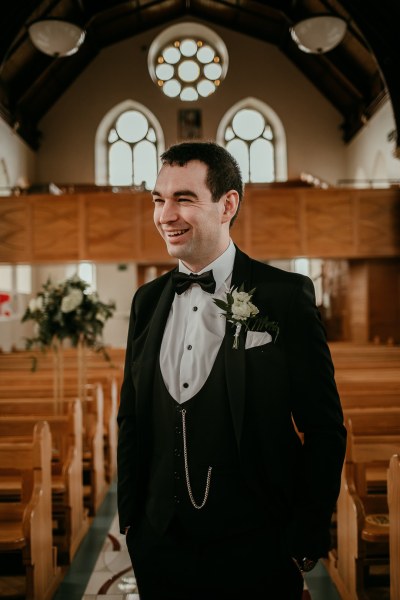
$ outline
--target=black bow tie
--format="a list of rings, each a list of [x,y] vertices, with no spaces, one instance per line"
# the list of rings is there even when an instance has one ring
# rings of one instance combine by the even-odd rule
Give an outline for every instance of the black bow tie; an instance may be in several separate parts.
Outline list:
[[[216,283],[213,274],[212,269],[199,275],[193,274],[186,274],[182,272],[174,272],[172,275],[172,282],[176,293],[179,295],[188,289],[193,283],[197,283],[203,290],[209,293],[215,293]]]

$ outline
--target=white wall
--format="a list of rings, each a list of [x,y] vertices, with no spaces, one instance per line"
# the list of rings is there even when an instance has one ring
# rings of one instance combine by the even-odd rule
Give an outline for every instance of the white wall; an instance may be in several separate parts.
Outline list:
[[[34,181],[35,169],[35,154],[7,124],[0,118],[0,187],[8,186],[12,187],[16,186],[20,186],[24,187]]]
[[[373,180],[390,179],[395,179],[400,180],[400,159],[394,157],[395,142],[387,139],[388,134],[396,128],[391,104],[388,100],[372,117],[363,128],[353,139],[346,148],[346,179],[369,179]]]
[[[345,175],[345,147],[340,136],[341,116],[332,106],[284,55],[272,45],[220,27],[211,26],[225,41],[229,54],[229,67],[226,79],[214,95],[191,104],[164,97],[153,83],[147,69],[147,50],[161,28],[155,29],[104,49],[40,122],[40,128],[43,134],[42,143],[38,156],[38,182],[94,182],[94,146],[96,130],[102,118],[113,106],[127,99],[132,99],[147,106],[157,117],[164,131],[166,147],[177,141],[178,109],[188,106],[202,109],[204,139],[215,139],[218,124],[227,110],[244,97],[252,96],[268,103],[281,119],[287,135],[288,157],[288,178],[297,178],[301,172],[308,172],[332,183]]]
[[[99,296],[102,300],[108,301],[113,300],[116,304],[116,310],[113,317],[106,322],[103,333],[103,339],[106,344],[115,347],[125,347],[128,329],[131,301],[137,288],[137,272],[136,265],[132,263],[126,263],[123,270],[121,269],[122,265],[112,264],[96,264],[97,278],[97,289]]]

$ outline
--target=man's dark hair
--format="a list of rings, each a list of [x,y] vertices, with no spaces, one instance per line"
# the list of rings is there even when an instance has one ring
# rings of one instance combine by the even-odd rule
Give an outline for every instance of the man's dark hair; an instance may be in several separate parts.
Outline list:
[[[211,194],[213,202],[218,202],[222,195],[230,190],[237,190],[239,197],[239,203],[237,211],[235,215],[231,220],[230,225],[232,225],[237,216],[243,196],[243,183],[240,169],[237,162],[227,150],[213,142],[185,142],[171,146],[161,156],[162,165],[172,165],[184,166],[191,161],[197,160],[206,164],[208,168],[206,182]]]

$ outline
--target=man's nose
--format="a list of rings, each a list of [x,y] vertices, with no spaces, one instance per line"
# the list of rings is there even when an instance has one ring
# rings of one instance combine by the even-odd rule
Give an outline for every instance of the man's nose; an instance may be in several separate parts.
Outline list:
[[[176,203],[172,201],[165,200],[163,206],[160,216],[160,222],[163,223],[167,223],[173,221],[177,219],[177,210]]]

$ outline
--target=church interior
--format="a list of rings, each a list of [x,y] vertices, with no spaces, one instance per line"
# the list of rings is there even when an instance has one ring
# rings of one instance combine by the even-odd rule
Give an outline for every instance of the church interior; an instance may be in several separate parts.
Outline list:
[[[164,149],[183,141],[215,141],[229,150],[239,163],[245,183],[244,202],[230,235],[237,246],[256,260],[311,277],[332,357],[348,435],[340,494],[331,523],[331,551],[305,578],[304,600],[400,600],[400,138],[400,81],[398,73],[400,5],[390,0],[34,0],[16,2],[2,1],[0,32],[0,598],[39,600],[139,600],[134,574],[116,518],[116,473],[117,417],[131,302],[137,288],[177,266],[154,226],[151,194]],[[77,329],[67,317],[79,305],[83,322]]]

